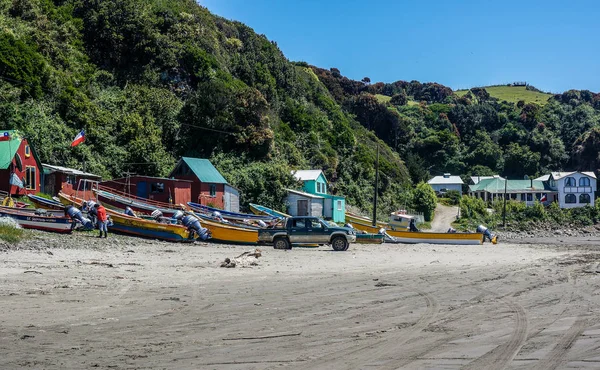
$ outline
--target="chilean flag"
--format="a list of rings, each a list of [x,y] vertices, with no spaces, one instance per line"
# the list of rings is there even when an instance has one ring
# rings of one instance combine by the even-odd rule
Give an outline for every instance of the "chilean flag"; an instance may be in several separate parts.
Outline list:
[[[74,147],[80,144],[85,141],[85,133],[83,129],[82,129],[71,143],[71,147]]]
[[[547,197],[546,194],[543,194],[540,200],[540,202],[544,202],[547,201]]]
[[[3,132],[2,136],[1,134],[0,137],[0,141],[9,141],[11,138],[9,132]]]

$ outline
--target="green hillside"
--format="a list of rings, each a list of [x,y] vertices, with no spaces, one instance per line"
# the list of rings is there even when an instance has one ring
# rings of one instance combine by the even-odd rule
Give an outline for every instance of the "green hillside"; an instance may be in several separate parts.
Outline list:
[[[292,169],[322,169],[330,182],[330,193],[348,196],[348,203],[369,210],[372,199],[377,146],[381,153],[380,163],[387,177],[380,183],[379,194],[385,202],[381,209],[382,214],[397,206],[410,183],[407,169],[398,154],[345,112],[306,64],[289,62],[276,44],[244,24],[215,16],[193,0],[20,0],[0,2],[0,129],[20,129],[36,148],[43,162],[85,169],[107,178],[122,176],[126,172],[156,176],[167,175],[179,156],[209,157],[230,183],[240,189],[242,206],[252,202],[284,210],[285,189],[299,186],[291,175]],[[86,143],[71,149],[70,142],[82,128],[86,131]]]
[[[513,103],[517,103],[519,101],[523,101],[526,103],[535,103],[541,105],[546,104],[549,98],[550,98],[554,95],[530,90],[527,90],[525,86],[490,86],[488,87],[484,87],[491,97],[498,99],[500,101],[505,101]],[[465,95],[469,90],[458,90],[454,93],[460,97]]]
[[[380,149],[379,209],[382,216],[395,208],[412,206],[415,184],[446,171],[462,176],[498,174],[515,178],[543,174],[553,170],[600,170],[600,93],[572,90],[554,96],[516,87],[471,88],[469,96],[440,84],[415,81],[378,82],[349,80],[336,68],[325,69],[302,62],[290,62],[274,42],[243,24],[213,15],[194,0],[23,0],[0,2],[0,128],[21,130],[35,147],[43,162],[85,169],[108,178],[122,176],[126,171],[159,177],[168,174],[179,156],[210,158],[227,180],[241,190],[241,205],[253,202],[285,210],[285,189],[300,186],[291,175],[293,169],[323,169],[330,183],[329,193],[347,196],[347,203],[369,211],[374,190],[376,152]],[[71,149],[69,143],[82,128],[86,130],[86,143]]]

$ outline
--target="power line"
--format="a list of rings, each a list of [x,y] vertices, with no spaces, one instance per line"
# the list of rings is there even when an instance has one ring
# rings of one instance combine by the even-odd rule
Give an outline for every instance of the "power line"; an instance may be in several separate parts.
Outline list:
[[[183,126],[187,126],[205,130],[210,131],[226,134],[231,135],[237,135],[237,133],[230,132],[216,129],[200,126],[183,123],[180,124]]]

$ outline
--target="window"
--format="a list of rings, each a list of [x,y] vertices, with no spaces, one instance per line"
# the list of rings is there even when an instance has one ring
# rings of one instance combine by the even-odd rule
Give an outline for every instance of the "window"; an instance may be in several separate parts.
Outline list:
[[[163,193],[164,191],[164,183],[152,183],[151,186],[151,193]]]
[[[579,186],[582,187],[589,187],[590,185],[590,179],[586,177],[583,177],[579,179]]]
[[[36,168],[31,166],[27,166],[26,169],[26,174],[25,178],[26,182],[26,188],[30,190],[36,190]]]
[[[210,184],[210,195],[211,197],[215,197],[216,195],[216,184]]]
[[[529,202],[533,201],[533,195],[530,193],[528,193],[527,196],[527,201]]]
[[[297,229],[301,229],[305,228],[305,219],[294,219],[293,221],[292,228]]]
[[[27,158],[29,158],[31,154],[29,145],[25,145],[24,150],[26,159]]]
[[[565,197],[565,203],[569,204],[573,204],[576,203],[576,196],[573,194],[566,194]]]
[[[314,229],[321,229],[324,227],[318,219],[309,219],[308,222],[309,228]]]
[[[590,202],[590,195],[585,193],[579,196],[579,203],[585,204],[589,204]]]
[[[574,187],[576,186],[576,182],[575,178],[571,177],[567,177],[565,181],[565,187]]]
[[[339,200],[337,202],[337,210],[340,211],[342,210],[342,202],[343,201]]]
[[[521,199],[521,201],[525,201],[526,199],[526,195],[522,193],[520,197]]]

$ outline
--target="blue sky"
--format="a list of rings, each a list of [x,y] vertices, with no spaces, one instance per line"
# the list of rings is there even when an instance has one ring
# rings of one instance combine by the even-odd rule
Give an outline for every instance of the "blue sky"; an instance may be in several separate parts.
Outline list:
[[[586,89],[600,93],[600,2],[587,0],[575,1],[539,0],[501,1],[471,0],[432,0],[428,1],[358,0],[198,0],[210,11],[225,18],[241,21],[275,42],[291,61],[304,61],[323,68],[337,67],[347,77],[360,80],[367,75],[374,81],[417,80],[423,82],[438,82],[456,89],[520,81],[525,81],[545,91],[560,92],[570,89]]]

